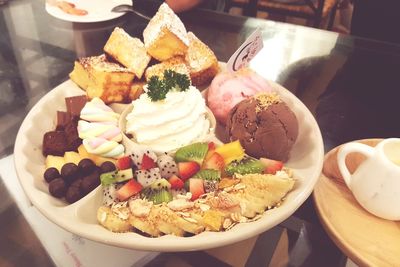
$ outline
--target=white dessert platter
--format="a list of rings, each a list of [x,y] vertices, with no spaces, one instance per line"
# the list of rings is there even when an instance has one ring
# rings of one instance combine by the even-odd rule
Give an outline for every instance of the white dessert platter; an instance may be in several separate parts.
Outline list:
[[[42,139],[44,133],[54,128],[56,111],[65,108],[65,97],[86,94],[69,79],[55,88],[43,97],[30,111],[23,122],[18,133],[14,150],[15,167],[21,184],[26,194],[35,207],[51,221],[68,231],[88,239],[120,247],[142,250],[171,252],[201,250],[232,244],[259,234],[279,224],[295,212],[298,208],[310,195],[321,173],[324,153],[322,138],[319,128],[312,114],[300,100],[282,86],[271,82],[273,87],[296,115],[299,122],[299,135],[286,166],[293,169],[294,175],[297,180],[294,188],[279,207],[266,211],[260,219],[252,222],[238,224],[228,231],[224,232],[206,232],[190,237],[179,237],[170,235],[154,238],[146,237],[134,232],[124,233],[114,233],[105,229],[97,222],[96,215],[97,209],[102,205],[102,192],[101,185],[79,201],[69,205],[62,200],[52,197],[48,192],[48,186],[42,177],[45,170],[45,159],[42,154]]]
[[[121,12],[119,13],[115,12],[111,12],[112,8],[118,5],[125,4],[131,5],[133,1],[129,0],[65,0],[68,2],[76,5],[76,8],[85,10],[89,13],[83,16],[75,15],[68,14],[59,8],[46,3],[45,8],[48,14],[56,18],[66,21],[73,22],[86,23],[106,21],[114,19],[120,17],[126,13]]]

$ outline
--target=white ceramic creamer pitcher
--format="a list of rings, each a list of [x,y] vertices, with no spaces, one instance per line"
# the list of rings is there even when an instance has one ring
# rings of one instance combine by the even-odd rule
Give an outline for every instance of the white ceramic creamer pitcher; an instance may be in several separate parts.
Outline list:
[[[342,176],[346,184],[352,192],[357,201],[369,212],[379,217],[390,220],[400,220],[400,138],[392,138],[381,141],[375,148],[359,143],[348,143],[342,146],[338,153],[338,165]],[[367,159],[359,165],[355,172],[351,175],[346,167],[345,160],[347,155],[353,152],[358,152],[365,155]]]

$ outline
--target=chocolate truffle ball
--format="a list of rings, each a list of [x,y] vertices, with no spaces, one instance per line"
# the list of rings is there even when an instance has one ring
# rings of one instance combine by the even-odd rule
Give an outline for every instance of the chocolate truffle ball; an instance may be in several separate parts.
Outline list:
[[[78,178],[79,178],[79,170],[77,165],[73,163],[65,163],[61,169],[61,175],[67,184],[70,184]]]
[[[44,173],[44,177],[45,181],[49,183],[53,180],[62,176],[60,175],[59,171],[56,168],[52,167],[51,167],[47,169],[46,170]]]
[[[65,197],[67,202],[69,203],[73,203],[80,199],[81,199],[82,195],[80,190],[79,188],[74,186],[70,186],[67,190]]]
[[[49,191],[51,195],[58,198],[62,198],[65,195],[67,188],[65,181],[61,178],[56,178],[49,183]]]
[[[78,167],[82,174],[89,174],[94,170],[96,166],[94,162],[90,159],[87,158],[83,159],[79,162]]]
[[[98,186],[100,183],[99,173],[97,172],[95,172],[87,176],[85,176],[82,180],[81,187],[80,189],[83,195],[86,195]]]
[[[115,164],[109,161],[105,161],[107,162],[103,162],[100,167],[101,171],[101,173],[105,173],[109,172],[114,171],[116,170],[116,166],[114,165]]]

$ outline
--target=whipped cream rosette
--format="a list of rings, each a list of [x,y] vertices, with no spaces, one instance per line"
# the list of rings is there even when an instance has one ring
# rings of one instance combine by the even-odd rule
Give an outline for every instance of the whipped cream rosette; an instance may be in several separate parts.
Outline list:
[[[120,122],[120,128],[124,129],[124,133],[131,135],[132,139],[124,138],[124,145],[129,148],[133,143],[145,146],[157,153],[172,152],[183,146],[196,142],[205,141],[212,139],[215,128],[215,119],[211,111],[206,107],[205,100],[197,88],[190,86],[185,90],[180,91],[172,89],[165,94],[165,98],[155,101],[151,97],[148,92],[148,88],[145,87],[145,93],[141,95],[138,99],[133,101],[131,106],[126,109],[122,114]]]
[[[102,100],[98,98],[94,98],[83,107],[80,116],[81,119],[78,123],[78,130],[79,136],[83,141],[84,148],[90,153],[104,157],[117,158],[124,156],[124,146],[120,143],[122,140],[122,134],[120,129],[117,125],[119,114],[114,112],[111,108],[104,104]]]

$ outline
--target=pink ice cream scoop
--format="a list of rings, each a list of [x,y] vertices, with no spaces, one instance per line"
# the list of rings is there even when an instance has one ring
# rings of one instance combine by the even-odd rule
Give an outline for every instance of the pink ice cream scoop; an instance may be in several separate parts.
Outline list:
[[[245,99],[249,98],[258,93],[265,92],[267,93],[272,92],[272,87],[264,78],[249,69],[242,69],[235,73],[229,72],[223,72],[217,75],[213,80],[208,90],[207,99],[208,105],[218,121],[225,125],[230,110],[238,103]]]

